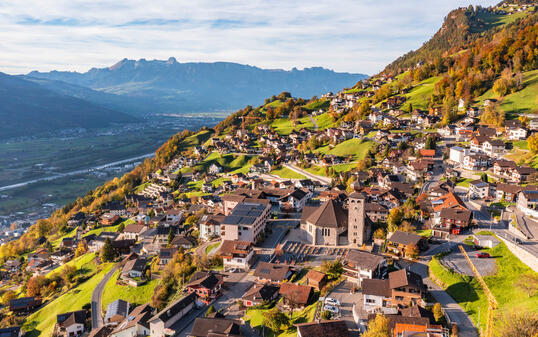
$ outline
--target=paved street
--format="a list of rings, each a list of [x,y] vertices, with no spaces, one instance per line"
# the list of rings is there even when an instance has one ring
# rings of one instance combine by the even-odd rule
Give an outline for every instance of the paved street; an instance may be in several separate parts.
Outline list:
[[[102,293],[106,284],[110,278],[114,273],[119,266],[119,264],[116,264],[103,278],[98,284],[95,288],[92,293],[91,304],[92,329],[100,328],[104,324],[103,320],[101,307]]]
[[[460,337],[478,337],[478,333],[474,324],[470,318],[460,305],[453,299],[442,289],[430,280],[428,276],[428,264],[432,256],[438,253],[452,249],[452,247],[458,244],[454,242],[449,242],[436,246],[430,249],[422,255],[420,259],[417,263],[413,263],[407,266],[412,271],[422,276],[424,281],[433,297],[441,304],[451,321],[458,324]]]
[[[340,310],[340,319],[344,320],[349,328],[351,337],[358,337],[360,332],[359,327],[355,322],[353,316],[353,305],[357,303],[358,305],[362,305],[363,302],[362,293],[358,292],[351,294],[352,285],[348,281],[334,288],[334,290],[327,296],[337,300],[341,303]]]

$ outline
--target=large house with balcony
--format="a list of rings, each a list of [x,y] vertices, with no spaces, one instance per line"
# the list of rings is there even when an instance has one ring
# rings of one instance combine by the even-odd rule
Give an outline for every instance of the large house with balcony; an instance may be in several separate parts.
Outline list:
[[[344,259],[343,263],[344,275],[348,280],[360,285],[364,279],[371,279],[384,277],[387,271],[387,262],[385,257],[358,250],[351,250]]]
[[[250,269],[255,254],[251,242],[243,241],[236,241],[224,240],[219,250],[219,254],[223,259],[223,267],[224,271],[236,268],[246,270]]]

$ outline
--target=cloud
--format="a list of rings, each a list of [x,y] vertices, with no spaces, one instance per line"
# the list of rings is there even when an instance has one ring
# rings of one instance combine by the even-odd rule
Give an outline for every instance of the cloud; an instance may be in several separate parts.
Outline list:
[[[19,0],[3,0],[0,4],[0,71],[11,73],[23,73],[33,70],[68,70],[85,71],[92,67],[110,66],[122,58],[166,59],[173,55],[180,62],[201,62],[228,61],[254,65],[267,68],[282,68],[322,66],[341,71],[374,73],[380,70],[388,63],[409,50],[417,48],[439,28],[445,15],[453,8],[468,5],[468,0],[393,0],[375,1],[371,0],[311,1],[300,0],[248,1],[233,0],[224,2],[204,0],[190,1],[165,0],[148,2],[140,0],[104,1],[41,0],[21,6]],[[492,5],[498,0],[472,0],[473,4]]]

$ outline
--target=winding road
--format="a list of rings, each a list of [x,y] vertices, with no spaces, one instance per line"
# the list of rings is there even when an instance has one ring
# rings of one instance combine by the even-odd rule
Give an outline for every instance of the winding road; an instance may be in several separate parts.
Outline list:
[[[102,307],[102,294],[105,286],[108,281],[119,267],[121,265],[117,264],[108,272],[98,284],[93,291],[91,301],[92,325],[92,329],[96,329],[102,327],[104,324],[101,307]]]

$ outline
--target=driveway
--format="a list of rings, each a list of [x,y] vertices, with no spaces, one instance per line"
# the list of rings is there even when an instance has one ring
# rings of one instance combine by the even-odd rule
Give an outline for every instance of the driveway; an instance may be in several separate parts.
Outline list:
[[[102,297],[102,293],[106,284],[110,278],[112,276],[119,266],[117,263],[103,278],[98,284],[92,292],[91,305],[92,325],[92,329],[96,329],[102,327],[104,323],[102,313],[101,307]]]
[[[359,326],[355,322],[353,316],[353,308],[354,304],[362,306],[363,300],[361,292],[357,292],[351,295],[352,284],[348,282],[345,282],[340,285],[334,288],[332,292],[327,296],[335,299],[340,302],[340,319],[344,320],[350,332],[350,337],[358,337],[360,331]]]

